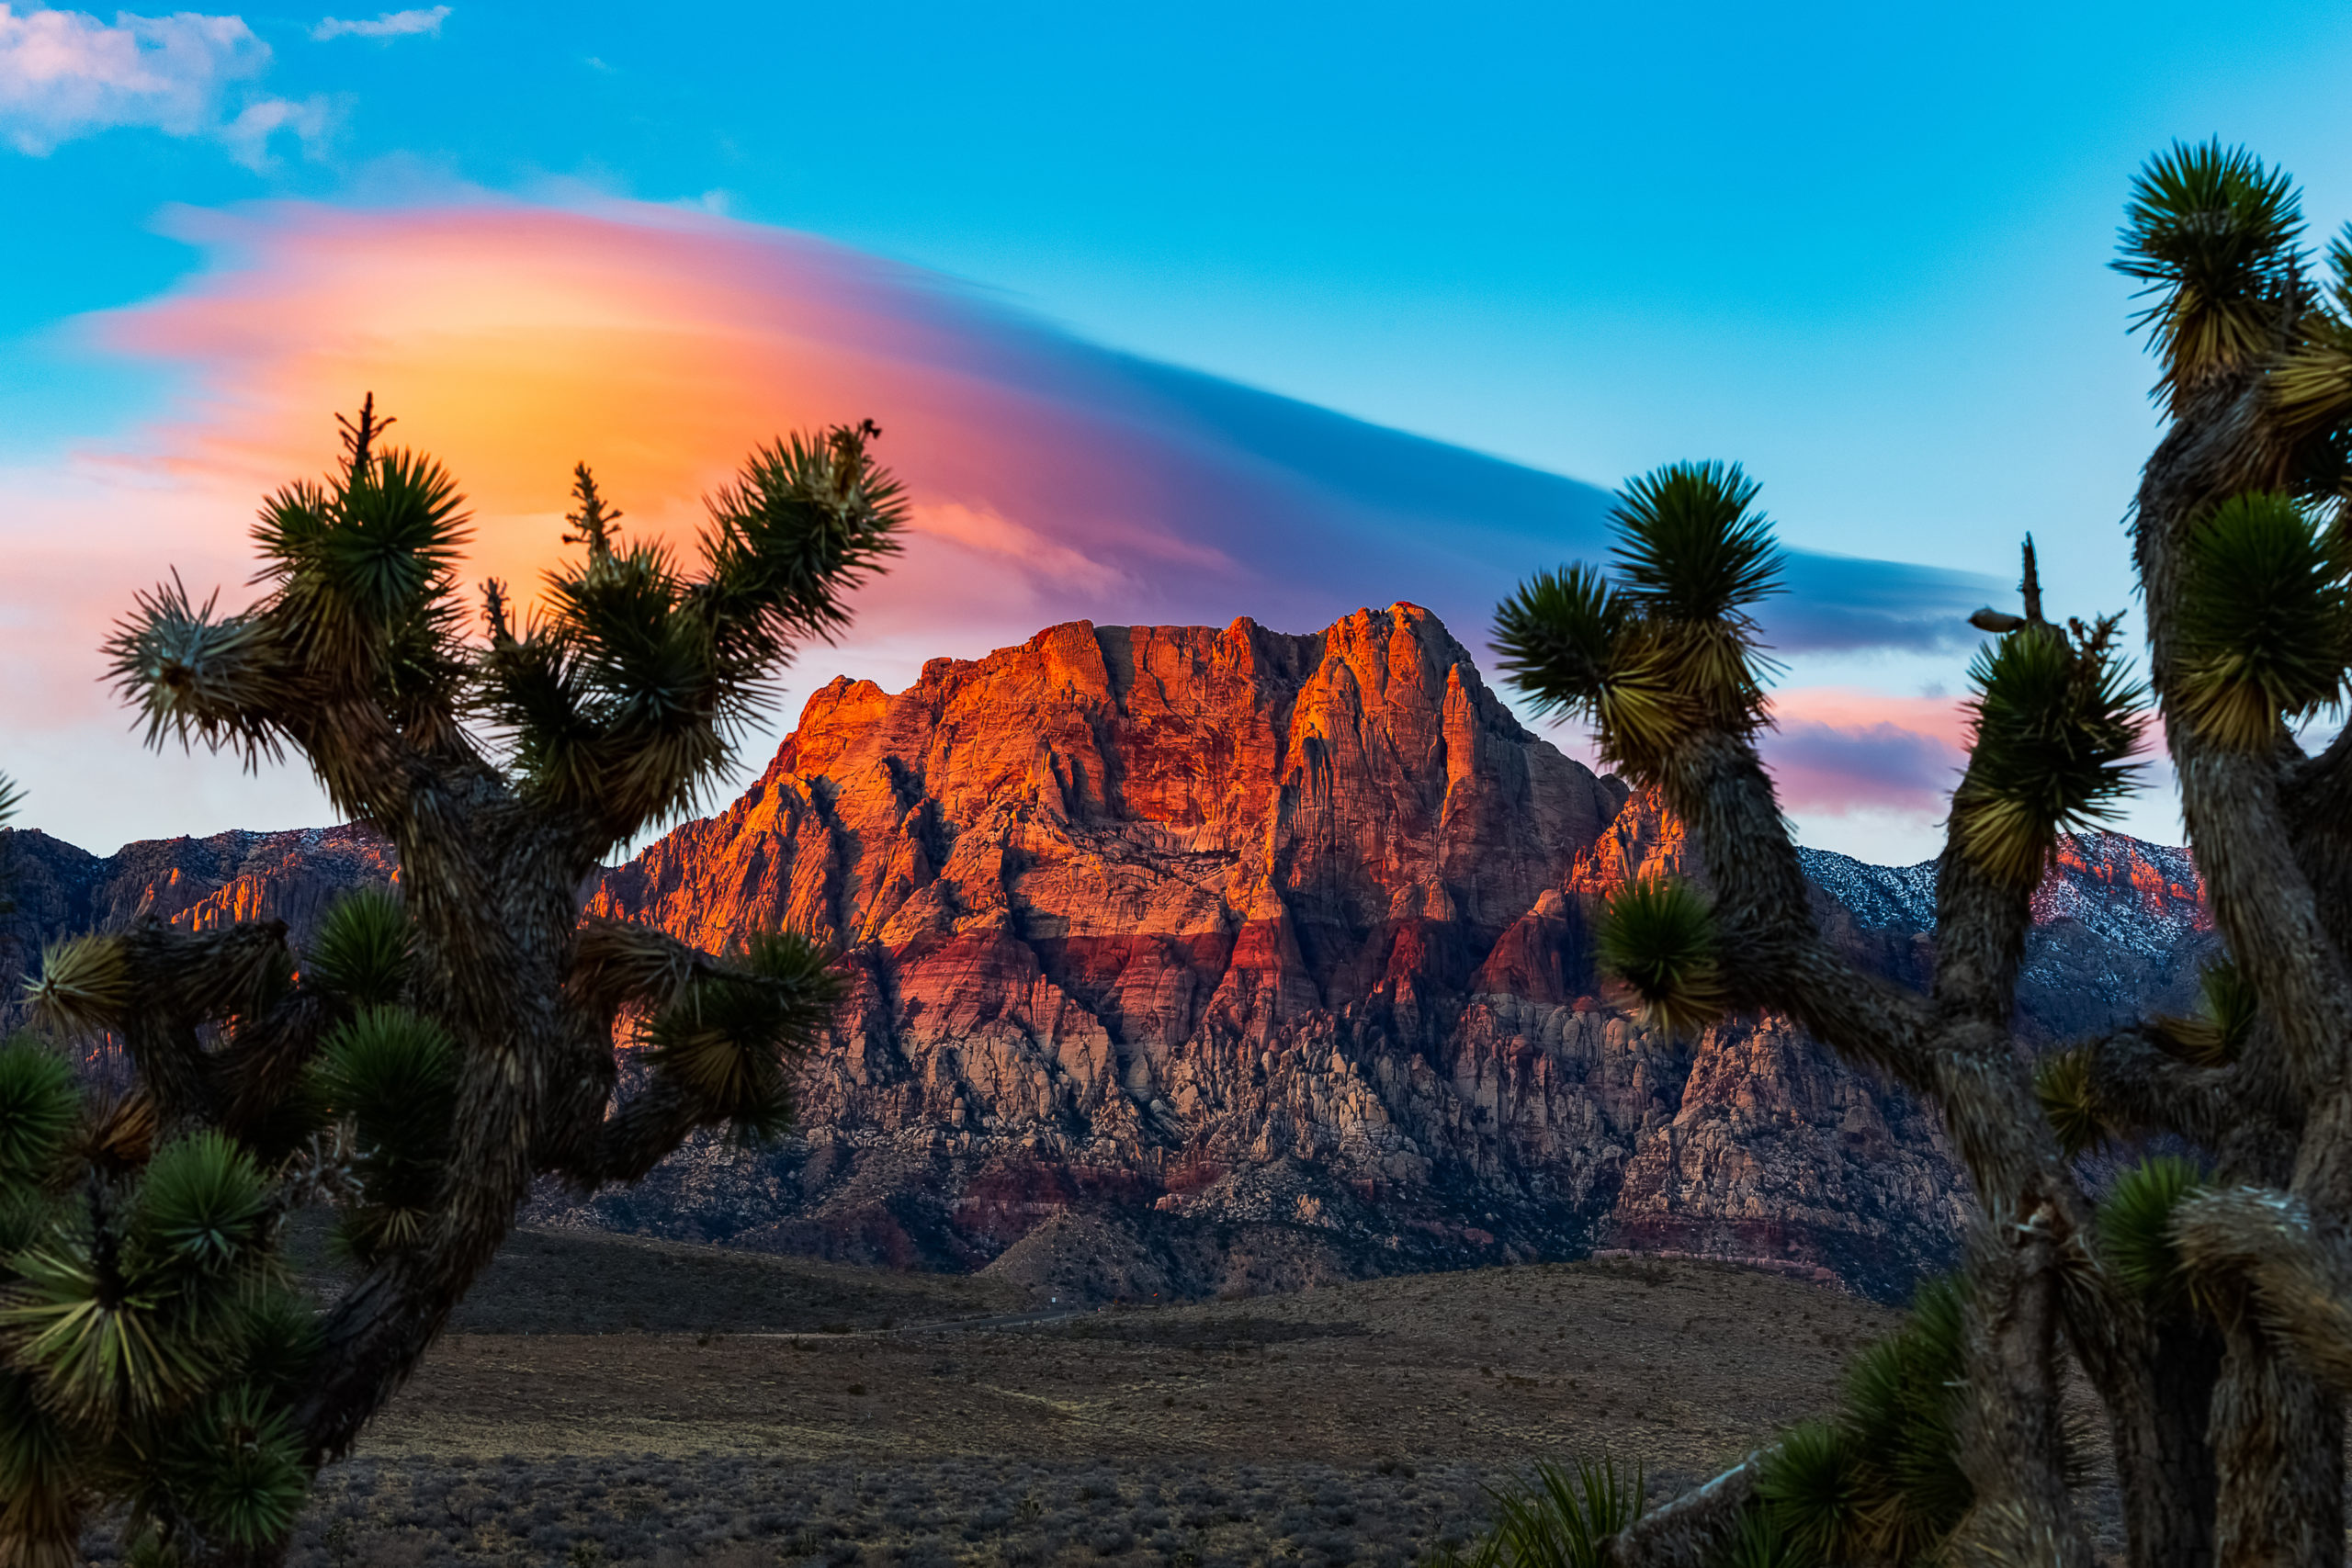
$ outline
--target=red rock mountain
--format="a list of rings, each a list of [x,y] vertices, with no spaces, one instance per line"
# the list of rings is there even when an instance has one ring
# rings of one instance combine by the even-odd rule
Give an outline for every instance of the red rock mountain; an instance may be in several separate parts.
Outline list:
[[[1593,901],[1634,875],[1685,867],[1679,827],[1522,728],[1486,687],[1470,657],[1425,610],[1401,604],[1301,637],[1260,628],[1057,626],[978,661],[936,660],[902,694],[842,678],[817,692],[762,779],[722,815],[683,826],[608,874],[589,905],[716,948],[752,930],[791,924],[840,943],[856,985],[835,1039],[800,1072],[798,1133],[781,1148],[751,1154],[712,1139],[681,1152],[641,1188],[581,1203],[549,1192],[538,1216],[924,1267],[989,1268],[1076,1294],[1179,1294],[1613,1247],[1764,1259],[1890,1296],[1951,1258],[1965,1194],[1932,1117],[1770,1017],[1671,1042],[1636,1024],[1599,994],[1586,930]],[[44,935],[126,919],[141,902],[176,920],[278,913],[301,931],[334,891],[391,874],[381,842],[349,829],[134,845],[103,862],[31,833],[0,834],[19,876],[3,968]],[[2028,1026],[2052,1037],[2098,1026],[2148,1000],[2175,1006],[2210,938],[2187,854],[2108,835],[2071,843],[2041,895],[2021,1000]],[[1934,867],[1884,868],[1808,852],[1824,920],[1866,963],[1910,979],[1925,973]]]
[[[646,1190],[594,1204],[603,1220],[903,1263],[989,1266],[1072,1284],[1193,1292],[1346,1272],[1627,1247],[1772,1259],[1892,1294],[1950,1257],[1963,1195],[1933,1118],[1770,1018],[1678,1043],[1640,1027],[1599,996],[1585,933],[1592,900],[1633,875],[1681,865],[1679,829],[1524,728],[1486,687],[1471,658],[1425,610],[1401,604],[1301,637],[1260,628],[1057,626],[978,661],[935,660],[900,694],[842,678],[817,693],[765,774],[725,814],[681,828],[608,876],[591,907],[709,944],[776,922],[824,933],[849,951],[859,990],[837,1044],[803,1074],[800,1142],[780,1159],[701,1150]],[[1824,912],[1871,963],[1916,972],[1932,912],[1932,866],[1889,872],[1824,855]],[[2138,940],[2130,997],[2196,943],[2194,876],[2174,864],[2126,911],[2079,874],[2049,900],[2052,929],[2086,908]],[[2066,941],[2037,949],[2039,975]]]

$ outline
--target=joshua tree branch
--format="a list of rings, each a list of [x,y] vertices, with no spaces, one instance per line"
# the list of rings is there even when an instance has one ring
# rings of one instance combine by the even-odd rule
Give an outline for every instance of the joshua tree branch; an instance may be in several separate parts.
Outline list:
[[[2181,1203],[2172,1226],[2185,1266],[2206,1290],[2226,1292],[2238,1283],[2249,1287],[2262,1321],[2293,1348],[2309,1369],[2340,1396],[2352,1396],[2352,1259],[2342,1242],[2323,1236],[2307,1207],[2294,1196],[2273,1189],[2239,1185],[2197,1195]]]
[[[1730,1469],[1648,1512],[1605,1542],[1602,1556],[1604,1568],[1701,1568],[1721,1561],[1738,1531],[1742,1514],[1752,1496],[1769,1450],[1756,1450]]]

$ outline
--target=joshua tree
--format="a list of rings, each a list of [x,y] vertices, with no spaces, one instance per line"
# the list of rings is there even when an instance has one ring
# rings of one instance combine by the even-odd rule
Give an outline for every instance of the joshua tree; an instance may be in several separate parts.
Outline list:
[[[2243,151],[2179,146],[2150,161],[2132,187],[2117,267],[2142,283],[2168,428],[2146,466],[2131,519],[2157,711],[2227,963],[2209,973],[2202,1017],[2145,1021],[2036,1063],[2013,1033],[2014,987],[2034,890],[2062,831],[2100,818],[2125,789],[2143,696],[2124,676],[2117,622],[2046,619],[2029,542],[2020,614],[1979,611],[1969,764],[1953,795],[1939,878],[1934,984],[1923,996],[1861,974],[1822,937],[1755,738],[1768,722],[1751,606],[1775,585],[1775,547],[1737,468],[1685,464],[1638,479],[1623,493],[1613,581],[1583,566],[1534,577],[1498,613],[1513,679],[1538,704],[1590,716],[1607,757],[1684,818],[1708,884],[1629,888],[1604,921],[1604,956],[1661,1021],[1688,1026],[1738,1008],[1781,1010],[1844,1055],[1939,1103],[1980,1206],[1957,1296],[1939,1311],[1956,1367],[1947,1419],[1959,1499],[1902,1542],[1880,1533],[1893,1485],[1855,1418],[1799,1433],[1613,1539],[1618,1561],[1688,1563],[1734,1547],[1759,1509],[1814,1554],[1903,1558],[1932,1548],[1999,1562],[2088,1563],[2091,1552],[2070,1487],[2059,1392],[2070,1354],[2106,1407],[2132,1564],[2279,1568],[2342,1560],[2342,1399],[2352,1382],[2352,730],[2307,753],[2299,723],[2340,703],[2352,648],[2352,231],[2328,251],[2329,285],[2308,283],[2296,191]],[[2196,1157],[2144,1161],[2098,1194],[2075,1157],[2092,1144],[2161,1134]]]
[[[248,612],[221,616],[172,582],[142,596],[107,645],[120,689],[146,715],[148,738],[237,750],[251,763],[299,750],[339,810],[386,833],[401,857],[398,889],[341,903],[300,961],[275,920],[193,932],[152,921],[52,947],[31,998],[53,1032],[112,1037],[136,1071],[128,1094],[94,1095],[54,1048],[27,1039],[0,1051],[0,1564],[70,1564],[92,1509],[121,1506],[152,1560],[263,1562],[278,1555],[317,1465],[343,1452],[418,1362],[542,1177],[593,1187],[637,1179],[696,1128],[770,1133],[787,1111],[784,1059],[823,1028],[838,991],[825,953],[790,934],[763,934],[723,957],[693,951],[644,926],[579,919],[580,889],[616,844],[698,799],[797,641],[844,625],[843,594],[896,548],[900,490],[869,457],[870,423],[763,447],[711,499],[694,570],[656,542],[624,542],[587,467],[575,471],[577,560],[547,576],[545,608],[518,625],[503,584],[484,584],[481,638],[467,637],[455,570],[467,521],[451,477],[424,455],[384,447],[371,399],[345,426],[340,469],[272,495],[254,531],[268,591]],[[309,1300],[279,1257],[279,1224],[292,1209],[324,1201],[356,1280],[329,1303]],[[616,1024],[643,1043],[648,1071],[616,1101]]]

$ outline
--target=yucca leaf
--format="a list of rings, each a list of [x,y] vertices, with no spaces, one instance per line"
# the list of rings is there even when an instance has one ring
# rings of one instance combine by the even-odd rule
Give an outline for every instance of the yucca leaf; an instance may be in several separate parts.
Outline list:
[[[107,1274],[79,1242],[62,1239],[20,1252],[13,1261],[20,1280],[0,1296],[0,1335],[16,1367],[35,1375],[43,1401],[72,1423],[108,1432],[121,1422],[147,1419],[202,1384],[209,1364],[204,1350],[177,1333],[166,1294]]]
[[[305,966],[305,980],[357,1007],[376,1007],[398,1002],[407,981],[413,932],[402,899],[391,890],[369,887],[352,890],[334,904],[320,926]]]
[[[269,1209],[265,1180],[252,1156],[225,1134],[206,1130],[176,1140],[157,1150],[147,1166],[130,1213],[126,1251],[131,1268],[143,1278],[170,1281],[175,1289],[192,1289],[204,1277],[216,1277],[251,1261],[265,1238]]]
[[[421,1165],[434,1165],[446,1156],[457,1090],[458,1054],[454,1040],[436,1023],[402,1007],[367,1006],[328,1035],[311,1069],[313,1086],[331,1115],[351,1118],[363,1150]]]
[[[2299,259],[2297,245],[2302,230],[2299,196],[2284,172],[2273,172],[2243,149],[2178,143],[2150,159],[2133,183],[2115,268],[2145,284],[2149,303],[2133,324],[2149,330],[2165,370],[2158,389],[2177,410],[2186,391],[2206,377],[2256,362],[2274,344],[2280,319],[2279,298]]]
[[[1572,1471],[1548,1463],[1536,1465],[1532,1483],[1515,1483],[1490,1489],[1495,1521],[1471,1559],[1477,1568],[1600,1568],[1608,1541],[1644,1514],[1647,1489],[1638,1463],[1629,1476],[1619,1471],[1611,1455],[1598,1460],[1577,1459]]]
[[[2334,705],[2343,694],[2347,663],[2352,663],[2352,562],[2340,537],[2284,494],[2256,492],[2234,497],[2220,505],[2190,536],[2180,598],[2181,662],[2178,694],[2187,716],[2214,743],[2237,750],[2261,750],[2276,743],[2286,726]]]
[[[2164,1306],[2181,1301],[2186,1287],[2179,1255],[2170,1235],[2171,1221],[2178,1204],[2202,1186],[2202,1175],[2189,1160],[2164,1155],[2145,1159],[2120,1176],[2098,1209],[2099,1251],[2128,1287],[2153,1305]]]
[[[1849,1556],[1849,1543],[1862,1527],[1866,1498],[1859,1461],[1847,1428],[1836,1423],[1817,1420],[1802,1423],[1784,1433],[1760,1463],[1756,1487],[1757,1499],[1782,1539],[1815,1563],[1842,1562]]]
[[[55,1173],[82,1109],[71,1065],[59,1054],[23,1035],[0,1047],[0,1190],[15,1195],[45,1186]]]
[[[1690,1034],[1719,1017],[1726,1004],[1712,908],[1704,897],[1679,879],[1654,879],[1629,884],[1610,899],[1600,923],[1597,946],[1602,971],[1624,983],[1640,999],[1647,1021],[1668,1033]]]
[[[311,1478],[299,1436],[284,1406],[253,1385],[240,1384],[210,1397],[180,1424],[162,1465],[174,1499],[204,1529],[207,1537],[234,1548],[249,1550],[279,1541],[290,1530],[307,1497]]]
[[[2249,978],[2234,962],[2223,957],[2206,965],[2200,974],[2200,1009],[2192,1018],[2165,1017],[2155,1020],[2154,1027],[2161,1043],[2180,1058],[2200,1067],[2221,1067],[2234,1060],[2256,1023],[2259,1003]]]
[[[74,1032],[105,1030],[119,1025],[132,991],[132,977],[126,940],[116,935],[88,935],[53,943],[44,950],[41,977],[26,987],[36,1015],[60,1030]]]
[[[5,1511],[0,1511],[0,1562],[42,1568],[81,1568],[82,1492],[86,1483],[73,1434],[39,1396],[33,1378],[16,1371],[0,1371],[0,1498],[6,1498]]]
[[[1621,578],[1644,607],[1675,622],[1719,622],[1780,589],[1781,561],[1769,522],[1751,508],[1759,487],[1735,464],[1686,462],[1668,465],[1627,482],[1613,513],[1619,541],[1613,552]]]
[[[2117,616],[2086,627],[2077,621],[2065,629],[2031,623],[1981,649],[1968,671],[1975,692],[1968,705],[1973,729],[1970,766],[1953,797],[1951,824],[1961,850],[1987,875],[2014,887],[2030,888],[2039,882],[2060,832],[2109,820],[2132,785],[2130,755],[2140,739],[2142,688],[2131,682],[2116,648]]]
[[[2045,1054],[2034,1064],[2034,1085],[2037,1100],[2067,1156],[2076,1156],[2106,1142],[2109,1133],[2099,1114],[2091,1084],[2091,1058],[2088,1050],[2079,1048]]]
[[[1629,604],[1591,568],[1572,565],[1560,570],[1537,572],[1497,608],[1494,637],[1503,677],[1526,696],[1538,714],[1584,712],[1600,701],[1619,671],[1621,641],[1631,613]]]

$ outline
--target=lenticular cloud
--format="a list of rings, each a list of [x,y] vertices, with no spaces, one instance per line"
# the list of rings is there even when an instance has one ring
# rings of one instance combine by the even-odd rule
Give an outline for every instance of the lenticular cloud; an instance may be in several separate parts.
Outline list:
[[[886,678],[936,652],[974,656],[1057,621],[1221,624],[1244,614],[1283,630],[1317,628],[1352,609],[1410,598],[1478,647],[1495,603],[1530,569],[1605,554],[1608,496],[1594,487],[1089,344],[954,281],[786,231],[642,204],[565,209],[486,202],[368,212],[290,203],[176,216],[175,229],[211,255],[198,277],[161,299],[97,319],[100,340],[119,354],[181,368],[181,392],[169,419],[84,467],[176,498],[171,540],[153,540],[154,564],[232,558],[258,496],[333,456],[334,414],[372,390],[404,438],[441,455],[467,485],[477,521],[470,571],[528,585],[556,558],[572,463],[589,461],[634,528],[688,542],[707,493],[757,445],[789,430],[871,417],[885,430],[878,452],[909,485],[916,529],[905,558],[861,595],[851,648],[805,660],[815,681],[842,667]],[[1910,566],[1796,554],[1790,593],[1769,605],[1770,637],[1782,651],[1943,645],[1986,591],[1979,580]],[[1873,791],[1907,797],[1928,753],[1893,736],[1905,772]]]
[[[273,479],[317,466],[334,410],[370,389],[404,421],[402,434],[446,455],[477,489],[486,563],[509,571],[552,550],[571,462],[586,457],[646,521],[678,527],[752,444],[788,429],[870,416],[886,427],[883,453],[910,485],[921,537],[907,567],[871,592],[863,613],[894,626],[1023,631],[1055,616],[1219,623],[1241,613],[1291,627],[1319,625],[1358,605],[1414,597],[1475,638],[1496,601],[1526,569],[1602,550],[1606,497],[1593,487],[1082,342],[949,280],[785,231],[662,208],[619,203],[587,211],[486,204],[368,213],[290,204],[180,219],[184,235],[213,247],[216,265],[182,292],[108,319],[106,337],[121,351],[186,363],[195,388],[164,442],[170,461]],[[1934,645],[1984,592],[1974,580],[1904,565],[1798,555],[1771,626],[1781,649]]]

